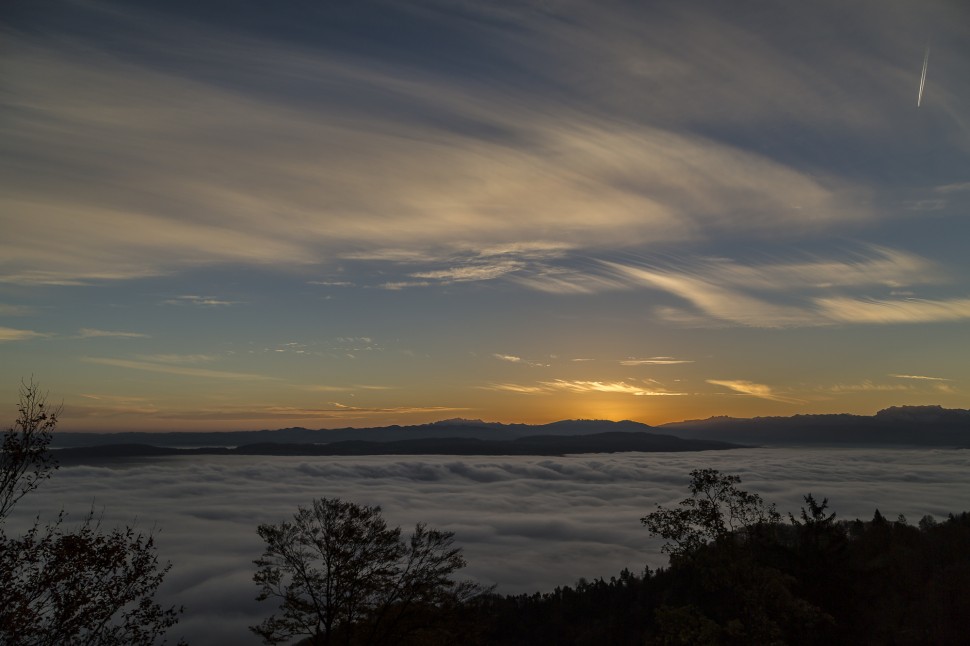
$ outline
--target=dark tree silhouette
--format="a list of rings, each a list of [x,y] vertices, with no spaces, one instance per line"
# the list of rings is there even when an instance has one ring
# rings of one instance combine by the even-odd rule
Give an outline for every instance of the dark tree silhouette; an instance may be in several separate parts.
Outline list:
[[[179,609],[164,609],[152,599],[170,566],[159,564],[152,538],[129,528],[104,531],[90,513],[76,530],[66,531],[62,528],[63,512],[54,523],[42,529],[36,524],[21,538],[0,537],[0,578],[5,582],[0,595],[0,642],[12,646],[22,644],[95,644],[104,645],[153,644],[178,621]]]
[[[962,645],[967,643],[966,617],[970,616],[970,512],[939,521],[927,515],[914,527],[901,517],[893,522],[877,511],[871,520],[840,521],[828,507],[828,500],[808,494],[800,514],[789,514],[785,524],[756,498],[738,488],[741,479],[709,470],[692,473],[690,499],[677,508],[645,516],[672,542],[670,567],[637,575],[624,570],[618,578],[584,581],[549,592],[509,596],[483,595],[465,606],[466,614],[480,625],[479,633],[461,641],[466,646],[524,646],[529,644],[642,646],[646,644],[720,645],[787,644],[794,646],[826,646],[834,644]]]
[[[57,465],[48,449],[61,407],[51,409],[47,403],[47,394],[40,391],[39,386],[32,380],[21,383],[17,408],[18,416],[13,426],[4,433],[2,449],[0,456],[0,523],[6,517],[19,499],[37,487],[40,481],[49,477]]]
[[[766,504],[759,495],[740,490],[740,476],[722,474],[713,468],[691,471],[689,486],[691,496],[672,509],[661,506],[640,520],[652,533],[668,540],[663,549],[671,554],[671,570],[677,578],[666,603],[656,609],[657,628],[664,644],[733,643],[788,643],[794,626],[816,630],[826,625],[829,619],[824,612],[799,596],[794,580],[772,563],[781,517],[773,504]]]
[[[761,526],[776,523],[781,519],[773,504],[766,504],[759,495],[746,492],[736,486],[741,481],[739,476],[722,474],[715,469],[691,470],[689,486],[691,497],[680,502],[677,508],[668,508],[658,505],[657,510],[643,517],[641,521],[651,533],[668,540],[662,549],[673,557],[687,556],[709,541],[716,541],[734,533],[743,533]]]
[[[7,536],[5,522],[13,506],[57,468],[48,448],[60,409],[51,410],[34,380],[22,384],[18,406],[19,418],[5,434],[0,472],[0,623],[0,643],[10,646],[76,644],[123,645],[148,645],[156,643],[177,621],[181,609],[163,608],[152,599],[170,566],[158,563],[153,536],[135,532],[132,528],[104,530],[91,511],[74,531],[63,528],[66,513],[62,511],[54,522],[42,527],[39,518],[23,536]]]
[[[260,586],[259,600],[279,598],[278,612],[250,629],[270,645],[306,635],[310,644],[404,643],[410,638],[416,643],[433,643],[428,632],[446,609],[481,591],[475,584],[456,582],[451,575],[466,564],[459,548],[453,546],[453,533],[430,529],[419,523],[408,540],[403,539],[400,527],[390,528],[382,517],[380,508],[325,498],[314,501],[311,508],[300,507],[292,522],[259,525],[258,532],[267,544],[263,556],[254,563],[258,566],[253,580]],[[423,629],[425,637],[414,636]]]

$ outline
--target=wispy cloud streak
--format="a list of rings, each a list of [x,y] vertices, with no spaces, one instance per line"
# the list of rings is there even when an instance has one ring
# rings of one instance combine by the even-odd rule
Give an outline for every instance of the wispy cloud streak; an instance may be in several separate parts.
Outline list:
[[[824,316],[833,321],[856,323],[892,324],[897,323],[919,323],[957,321],[970,319],[970,298],[964,298],[944,300],[916,299],[857,299],[842,297],[844,298],[822,298],[817,301]]]
[[[216,370],[144,361],[102,357],[82,357],[81,361],[88,363],[121,368],[191,377],[197,377],[235,381],[253,381],[278,380],[278,377],[253,373],[248,373]]]
[[[631,358],[619,361],[620,364],[626,366],[653,365],[672,365],[693,363],[693,360],[676,359],[672,357],[655,357],[647,359],[639,359]]]
[[[43,333],[30,330],[20,329],[5,327],[0,327],[0,342],[21,341],[45,337],[50,335]]]
[[[117,331],[88,328],[81,328],[78,333],[78,338],[86,339],[91,338],[149,338],[148,334],[126,331]]]
[[[184,54],[202,68],[243,75],[231,91],[188,69],[147,63],[170,56],[167,43],[146,38],[138,46],[150,54],[136,63],[65,41],[55,45],[12,34],[5,81],[9,90],[3,152],[14,159],[28,152],[48,169],[42,178],[16,168],[9,180],[19,188],[4,195],[2,209],[22,214],[0,246],[5,263],[0,272],[8,281],[63,282],[146,276],[212,263],[310,263],[356,247],[364,255],[395,247],[413,255],[440,249],[521,249],[542,252],[700,238],[716,231],[797,232],[870,216],[859,189],[834,176],[824,177],[660,120],[603,119],[598,110],[572,110],[538,93],[479,84],[458,85],[431,72],[281,45],[271,41],[202,31]],[[421,271],[428,279],[458,281],[491,279],[516,271],[515,261]],[[246,69],[273,70],[273,77],[300,79],[308,101],[265,93],[266,73],[247,77]],[[549,47],[563,36],[547,23],[533,26]],[[403,117],[390,121],[371,97],[385,96]],[[499,136],[484,137],[442,124],[467,123]],[[438,120],[402,118],[421,113],[442,116]],[[180,22],[180,34],[201,29]],[[130,9],[131,20],[149,20]],[[528,38],[515,47],[535,47]]]
[[[556,379],[551,381],[542,381],[535,385],[523,385],[510,383],[492,384],[481,387],[486,389],[513,392],[523,394],[546,394],[556,392],[566,392],[576,394],[601,393],[624,394],[638,396],[684,396],[689,393],[667,391],[663,388],[651,387],[645,387],[638,384],[624,381],[593,381]]]
[[[777,393],[771,386],[744,380],[714,380],[708,379],[707,383],[724,387],[729,389],[739,394],[752,396],[757,398],[786,403],[803,403],[803,401],[798,399]]]
[[[695,319],[755,327],[789,327],[857,323],[876,323],[937,322],[970,318],[970,299],[864,299],[851,294],[861,289],[874,287],[896,291],[901,287],[945,282],[946,278],[934,264],[913,254],[874,246],[851,261],[819,259],[814,261],[747,265],[724,259],[696,262],[689,267],[640,265],[607,261],[601,262],[605,269],[626,282],[629,287],[641,286],[667,292],[688,302],[697,313]],[[692,315],[667,308],[671,319],[687,319]]]

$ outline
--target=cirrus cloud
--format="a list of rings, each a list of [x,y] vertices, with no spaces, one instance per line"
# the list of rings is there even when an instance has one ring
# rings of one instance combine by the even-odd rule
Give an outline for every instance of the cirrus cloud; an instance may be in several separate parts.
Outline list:
[[[470,247],[495,256],[495,250],[541,253],[702,239],[718,231],[799,232],[872,217],[865,189],[814,168],[808,171],[671,121],[604,118],[595,95],[581,98],[591,110],[569,109],[559,100],[520,88],[454,82],[429,70],[320,51],[249,35],[207,31],[201,25],[131,9],[100,16],[119,23],[114,38],[143,31],[137,46],[147,55],[125,58],[75,39],[48,40],[8,32],[5,114],[2,153],[12,160],[29,155],[46,169],[40,176],[26,166],[8,168],[9,186],[0,203],[2,210],[20,214],[0,243],[0,275],[6,281],[63,283],[153,276],[206,264],[307,264],[357,251],[362,257],[398,247],[411,257],[440,257]],[[516,272],[515,260],[413,272],[440,281],[488,280]],[[192,66],[171,62],[169,43],[143,27],[161,20],[190,43],[179,55]],[[304,99],[266,92],[266,68],[277,78],[299,79]],[[531,24],[552,55],[560,36],[553,23]],[[200,69],[240,79],[231,87],[210,82]],[[631,20],[650,28],[648,15],[631,15]],[[531,36],[515,44],[520,50],[536,46]],[[199,296],[197,304],[226,304]],[[400,116],[388,120],[388,105]],[[449,123],[475,124],[462,130]]]
[[[38,332],[31,330],[20,329],[5,327],[0,327],[0,342],[21,341],[51,336],[49,334]]]
[[[554,392],[565,392],[577,394],[596,393],[603,393],[626,394],[637,396],[684,396],[689,393],[669,391],[661,387],[655,387],[656,382],[650,379],[646,386],[624,381],[596,381],[555,379],[551,381],[542,381],[535,385],[524,385],[508,383],[492,384],[481,387],[486,389],[513,392],[524,394],[546,394]]]
[[[744,380],[717,380],[707,379],[707,383],[724,387],[729,389],[738,394],[752,396],[757,398],[786,403],[803,403],[803,401],[798,399],[777,393],[771,386]]]

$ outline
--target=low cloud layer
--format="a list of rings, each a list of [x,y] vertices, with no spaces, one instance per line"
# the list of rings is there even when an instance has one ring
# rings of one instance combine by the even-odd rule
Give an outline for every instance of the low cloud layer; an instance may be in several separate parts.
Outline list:
[[[407,529],[420,521],[454,532],[470,563],[463,575],[497,587],[503,593],[549,590],[582,577],[612,576],[625,566],[635,570],[667,562],[638,520],[658,504],[671,505],[685,497],[689,470],[710,467],[742,476],[743,487],[779,504],[780,511],[798,511],[805,493],[827,498],[840,518],[869,518],[877,507],[889,518],[902,512],[913,523],[925,514],[938,516],[970,509],[970,460],[965,451],[752,449],[726,452],[590,455],[561,458],[456,458],[447,456],[403,459],[394,457],[338,458],[235,458],[177,459],[102,467],[84,466],[64,468],[25,500],[11,520],[13,530],[25,527],[36,514],[49,519],[63,506],[76,521],[91,507],[104,512],[106,525],[134,523],[145,532],[156,528],[161,556],[175,563],[163,587],[164,602],[184,604],[188,609],[176,632],[194,643],[258,643],[245,627],[260,620],[270,610],[255,602],[252,561],[262,552],[255,526],[283,520],[318,496],[336,496],[362,503],[381,505],[388,520]]]

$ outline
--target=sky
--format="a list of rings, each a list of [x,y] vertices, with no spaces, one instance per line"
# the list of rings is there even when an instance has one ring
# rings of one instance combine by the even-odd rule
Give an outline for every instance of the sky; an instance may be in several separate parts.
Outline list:
[[[456,417],[539,423],[568,418],[632,419],[651,424],[723,414],[741,416],[839,412],[870,414],[891,404],[970,406],[970,5],[960,0],[817,2],[360,1],[348,2],[13,0],[0,11],[0,406],[14,416],[18,383],[33,376],[63,407],[61,430],[195,430],[412,424]]]

